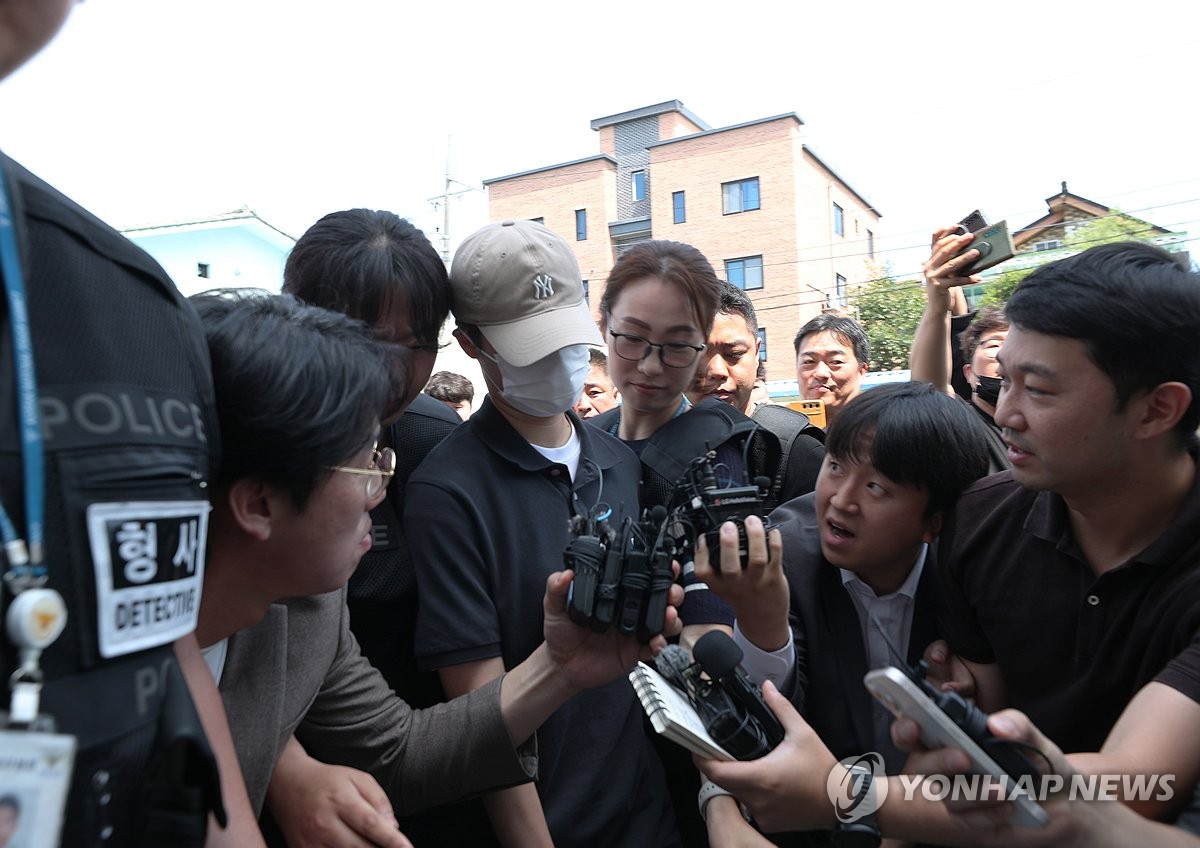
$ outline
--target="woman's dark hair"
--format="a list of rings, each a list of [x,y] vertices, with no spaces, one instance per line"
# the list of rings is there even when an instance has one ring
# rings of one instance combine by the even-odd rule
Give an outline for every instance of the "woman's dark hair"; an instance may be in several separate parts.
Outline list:
[[[672,241],[652,240],[639,243],[630,248],[618,258],[607,279],[605,291],[600,304],[600,311],[606,323],[610,320],[612,310],[621,293],[629,284],[645,278],[656,278],[679,287],[683,291],[692,307],[695,320],[705,338],[711,330],[720,297],[720,283],[711,265],[701,252],[691,245]]]
[[[923,382],[889,383],[866,390],[849,402],[829,429],[825,444],[827,456],[869,463],[880,473],[900,484],[923,489],[928,493],[926,517],[949,509],[966,487],[989,472],[989,460],[987,436],[982,421],[965,403]]]
[[[213,377],[223,448],[219,487],[226,487],[241,478],[256,478],[287,489],[298,509],[303,509],[314,488],[328,475],[328,466],[342,464],[362,450],[376,433],[382,413],[394,391],[393,380],[406,380],[406,370],[375,340],[368,325],[342,314],[303,304],[293,297],[243,289],[207,292],[190,298],[203,324],[212,361]]]
[[[425,235],[410,223],[391,212],[365,209],[351,209],[327,214],[306,231],[292,249],[285,264],[283,290],[310,304],[341,312],[374,325],[396,304],[406,307],[414,337],[422,344],[436,343],[440,329],[449,313],[451,292],[445,265]]]

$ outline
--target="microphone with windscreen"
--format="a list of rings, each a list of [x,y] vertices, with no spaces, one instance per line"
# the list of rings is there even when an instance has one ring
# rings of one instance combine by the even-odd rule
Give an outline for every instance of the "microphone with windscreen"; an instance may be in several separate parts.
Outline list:
[[[656,659],[656,666],[664,677],[687,695],[710,736],[733,757],[740,760],[757,759],[772,750],[784,738],[783,728],[762,698],[760,690],[746,675],[739,665],[743,656],[741,649],[723,632],[711,631],[698,640],[694,648],[695,663],[685,649],[670,644]]]

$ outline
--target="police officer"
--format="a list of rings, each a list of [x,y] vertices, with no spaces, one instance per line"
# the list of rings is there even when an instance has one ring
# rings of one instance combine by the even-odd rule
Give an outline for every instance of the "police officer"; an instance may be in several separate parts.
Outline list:
[[[0,400],[0,532],[3,538],[0,652],[0,784],[23,805],[22,830],[30,844],[100,845],[203,844],[210,809],[224,821],[215,762],[175,654],[198,661],[193,639],[203,570],[208,508],[206,493],[217,436],[206,348],[196,317],[161,269],[131,243],[0,153]],[[0,78],[12,72],[54,37],[73,4],[72,0],[0,0]],[[222,757],[233,754],[226,727],[220,735]]]

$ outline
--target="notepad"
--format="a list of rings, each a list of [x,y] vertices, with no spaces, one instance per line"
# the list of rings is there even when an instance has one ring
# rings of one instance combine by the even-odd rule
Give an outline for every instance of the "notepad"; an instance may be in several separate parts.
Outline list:
[[[694,753],[713,759],[732,761],[733,757],[713,740],[705,728],[703,722],[686,695],[670,683],[653,667],[640,661],[637,666],[629,675],[630,681],[656,732]]]

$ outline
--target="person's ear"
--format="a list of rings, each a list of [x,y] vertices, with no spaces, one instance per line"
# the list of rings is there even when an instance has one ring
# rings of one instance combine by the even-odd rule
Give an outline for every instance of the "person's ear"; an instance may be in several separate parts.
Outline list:
[[[938,512],[925,519],[925,527],[922,536],[922,540],[927,543],[932,543],[940,533],[943,527],[944,521],[944,512]]]
[[[968,363],[964,363],[962,367],[962,372],[964,377],[968,383],[973,385],[972,380],[974,375],[972,366]]]
[[[1134,434],[1140,438],[1153,438],[1172,430],[1186,413],[1192,401],[1192,393],[1189,387],[1180,381],[1163,382],[1147,392],[1138,400],[1140,417]]]
[[[273,518],[277,517],[279,493],[275,487],[255,478],[240,478],[230,485],[226,494],[226,499],[230,514],[238,527],[246,534],[257,541],[265,541],[270,538]]]
[[[461,327],[454,330],[453,334],[464,353],[472,359],[479,359],[479,352],[476,346],[465,331]]]

